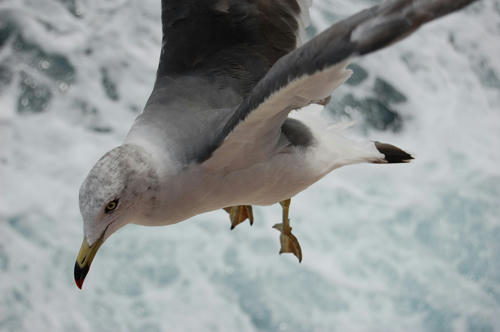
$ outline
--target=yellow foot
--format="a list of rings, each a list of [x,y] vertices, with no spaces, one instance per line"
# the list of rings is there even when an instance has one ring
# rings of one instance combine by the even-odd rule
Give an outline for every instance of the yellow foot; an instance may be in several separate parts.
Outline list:
[[[284,231],[285,226],[281,223],[282,224],[277,224],[272,227],[281,232],[280,236],[280,240],[281,248],[279,254],[286,253],[293,253],[298,259],[300,263],[302,259],[302,253],[300,245],[296,237],[291,232],[292,228],[288,226],[288,231]]]
[[[232,230],[238,225],[243,222],[247,219],[249,219],[250,223],[250,225],[253,225],[253,213],[252,206],[248,205],[243,205],[241,206],[236,206],[224,208],[225,211],[229,213],[230,217],[231,225],[231,230]]]

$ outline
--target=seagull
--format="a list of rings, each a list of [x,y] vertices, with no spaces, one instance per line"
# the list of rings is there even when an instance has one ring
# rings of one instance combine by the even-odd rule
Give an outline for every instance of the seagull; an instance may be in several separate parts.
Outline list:
[[[282,208],[282,223],[273,226],[280,234],[281,253],[291,253],[302,261],[302,249],[290,226],[289,211],[291,198],[339,167],[362,162],[382,164],[405,163],[413,159],[410,154],[393,145],[374,141],[358,142],[342,136],[344,126],[328,126],[317,111],[327,104],[333,91],[350,77],[351,71],[346,68],[351,60],[379,50],[406,37],[425,23],[464,7],[477,0],[390,0],[362,11],[333,25],[305,43],[305,28],[309,23],[310,0],[161,0],[163,34],[160,59],[154,87],[142,113],[137,117],[123,143],[105,154],[90,171],[80,188],[79,205],[83,221],[84,238],[74,266],[75,281],[80,290],[98,249],[109,236],[128,223],[150,226],[171,225],[205,212],[223,209],[228,212],[232,228],[247,220],[253,223],[252,205],[280,204]]]

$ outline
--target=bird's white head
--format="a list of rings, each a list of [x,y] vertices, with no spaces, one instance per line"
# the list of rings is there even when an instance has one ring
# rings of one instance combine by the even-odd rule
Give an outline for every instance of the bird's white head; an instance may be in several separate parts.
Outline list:
[[[84,239],[75,264],[75,281],[80,289],[95,254],[104,241],[113,233],[128,223],[136,223],[141,219],[147,218],[155,209],[158,193],[158,177],[150,155],[146,150],[137,145],[125,144],[114,149],[105,154],[94,166],[81,186],[79,197],[80,210],[83,218],[84,226]]]

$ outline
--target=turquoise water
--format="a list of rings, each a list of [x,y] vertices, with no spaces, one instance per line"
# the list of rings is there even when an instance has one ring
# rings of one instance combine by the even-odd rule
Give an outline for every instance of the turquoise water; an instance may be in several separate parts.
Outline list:
[[[116,0],[6,0],[0,1],[0,331],[430,331],[500,332],[500,106],[500,1],[484,0],[459,13],[424,27],[407,41],[353,63],[354,77],[335,92],[328,111],[335,120],[356,120],[349,136],[392,142],[415,154],[417,159],[409,165],[358,165],[339,169],[292,200],[291,215],[295,235],[301,240],[304,258],[301,265],[292,256],[279,256],[278,233],[270,227],[280,219],[280,206],[256,208],[254,227],[244,224],[230,232],[228,216],[222,211],[198,216],[187,222],[164,228],[127,227],[111,237],[100,250],[81,292],[73,283],[73,264],[83,236],[78,206],[78,188],[89,169],[104,152],[120,143],[143,105],[153,84],[161,40],[159,0],[136,1]],[[310,32],[320,31],[329,24],[377,1],[315,1]]]

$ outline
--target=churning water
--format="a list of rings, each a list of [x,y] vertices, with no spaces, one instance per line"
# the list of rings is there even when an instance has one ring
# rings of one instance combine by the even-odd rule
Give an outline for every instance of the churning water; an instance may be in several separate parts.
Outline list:
[[[73,266],[82,236],[82,225],[78,209],[78,188],[90,168],[103,153],[120,143],[145,102],[153,84],[161,40],[160,23],[160,0],[0,0],[0,331],[457,331],[480,332],[500,331],[500,0],[482,0],[461,12],[424,27],[408,40],[353,63],[355,73],[349,82],[335,92],[328,110],[338,120],[353,119],[357,122],[349,134],[353,137],[375,139],[393,143],[415,154],[417,159],[409,165],[359,165],[339,169],[292,200],[291,219],[305,256],[302,265],[292,256],[279,256],[278,233],[270,227],[280,219],[280,206],[256,208],[254,227],[244,224],[230,232],[228,216],[222,211],[205,214],[171,227],[149,228],[129,225],[109,239],[99,252],[82,292],[73,283]],[[359,0],[315,0],[310,35],[362,8],[381,1]]]

